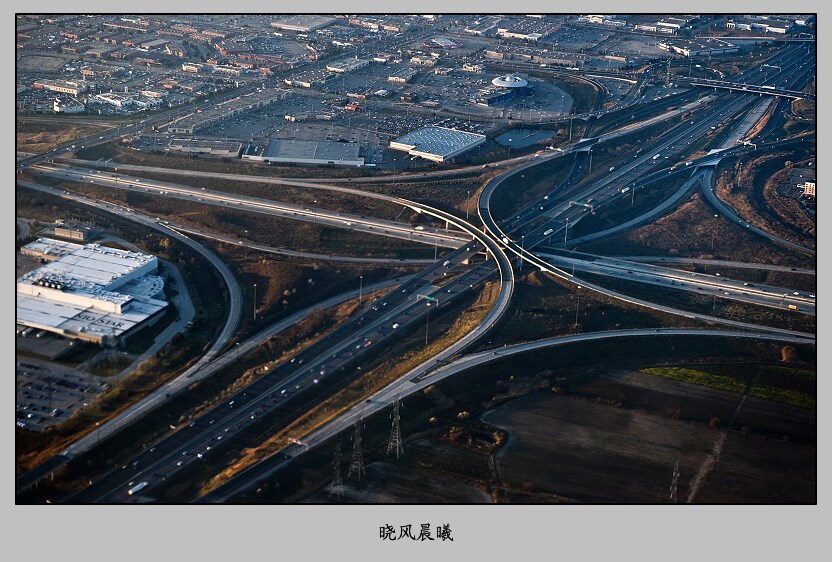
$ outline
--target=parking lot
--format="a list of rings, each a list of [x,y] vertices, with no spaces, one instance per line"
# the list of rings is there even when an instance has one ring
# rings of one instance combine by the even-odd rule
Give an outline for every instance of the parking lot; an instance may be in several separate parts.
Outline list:
[[[77,410],[84,408],[100,394],[106,390],[109,384],[105,378],[58,367],[35,359],[18,359],[16,366],[16,426],[38,431],[64,421]]]
[[[558,49],[579,52],[586,52],[591,50],[610,37],[611,33],[610,31],[598,28],[578,26],[565,25],[558,30],[544,38],[540,42],[542,46],[548,43],[556,44]]]

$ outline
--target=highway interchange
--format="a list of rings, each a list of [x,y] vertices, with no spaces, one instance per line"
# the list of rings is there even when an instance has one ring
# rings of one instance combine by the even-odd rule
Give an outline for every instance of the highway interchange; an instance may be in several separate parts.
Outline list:
[[[303,439],[307,446],[317,446],[351,425],[356,416],[369,415],[390,405],[395,396],[414,392],[442,378],[503,355],[593,338],[653,335],[719,335],[814,343],[814,335],[733,321],[731,330],[649,330],[588,334],[513,346],[504,350],[467,355],[446,365],[446,360],[457,356],[494,326],[507,309],[514,287],[514,267],[535,267],[582,287],[631,302],[644,302],[577,278],[571,270],[624,279],[775,308],[795,306],[800,314],[815,315],[815,295],[729,279],[723,275],[705,275],[625,259],[534,251],[542,243],[553,248],[569,243],[569,229],[593,211],[628,198],[641,179],[678,163],[692,175],[674,195],[639,219],[642,223],[667,212],[698,184],[715,207],[756,234],[778,243],[774,236],[748,224],[718,200],[710,188],[713,165],[695,163],[686,166],[683,154],[721,124],[758,104],[758,95],[714,92],[708,102],[690,105],[691,117],[652,140],[651,145],[592,181],[578,181],[591,161],[590,150],[655,122],[611,131],[558,150],[515,158],[498,165],[506,170],[487,182],[478,200],[478,214],[486,231],[449,213],[416,202],[310,180],[268,179],[277,183],[383,199],[426,214],[460,230],[425,227],[418,230],[408,224],[152,180],[56,162],[37,164],[45,157],[25,157],[18,164],[36,174],[218,206],[405,239],[454,249],[449,255],[399,284],[373,287],[388,293],[368,303],[331,333],[279,365],[274,365],[254,382],[202,414],[68,499],[70,503],[112,503],[136,501],[127,494],[129,482],[151,482],[143,493],[153,497],[153,488],[221,447],[242,447],[263,417],[278,417],[285,404],[301,391],[326,381],[335,374],[359,370],[366,354],[398,331],[422,324],[436,308],[447,307],[455,299],[472,293],[496,275],[501,292],[493,307],[474,331],[375,395]],[[191,382],[187,378],[209,376],[289,324],[282,323],[221,354],[238,323],[241,305],[239,285],[223,273],[230,295],[230,316],[212,348],[172,386],[162,387],[107,429],[108,436],[158,405]],[[546,161],[575,154],[571,175],[541,199],[500,224],[491,215],[490,198],[498,186],[507,178]],[[41,190],[110,212],[173,236],[204,254],[221,273],[228,266],[183,233],[190,227],[144,215],[139,211],[19,180],[20,187]],[[294,443],[267,462],[254,466],[202,501],[224,501],[307,449]],[[809,73],[800,64],[784,65],[785,71],[769,74],[760,86],[773,85],[780,90],[801,89]],[[66,459],[94,445],[90,434],[62,453]],[[779,62],[807,56],[803,47],[781,52]],[[656,309],[710,321],[721,320],[654,305]],[[329,306],[355,296],[351,292],[320,304]],[[588,117],[584,133],[588,133],[597,114]],[[267,181],[262,177],[242,176],[247,181]]]

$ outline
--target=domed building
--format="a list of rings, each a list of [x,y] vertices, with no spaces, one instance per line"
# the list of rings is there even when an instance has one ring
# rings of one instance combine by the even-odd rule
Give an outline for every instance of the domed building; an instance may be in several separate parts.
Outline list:
[[[527,80],[515,74],[508,74],[492,79],[491,85],[476,92],[471,101],[479,105],[490,106],[502,102],[510,100],[517,96],[523,96],[532,95],[533,91],[530,86]]]
[[[516,91],[528,87],[528,81],[514,74],[507,74],[509,75],[500,76],[492,80],[491,84],[497,87],[511,89]]]

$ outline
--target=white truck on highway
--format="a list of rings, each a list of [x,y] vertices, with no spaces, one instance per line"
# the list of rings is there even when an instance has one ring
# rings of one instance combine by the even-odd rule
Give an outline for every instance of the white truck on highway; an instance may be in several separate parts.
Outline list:
[[[148,485],[148,481],[143,481],[130,488],[128,491],[128,495],[133,495],[137,493]]]

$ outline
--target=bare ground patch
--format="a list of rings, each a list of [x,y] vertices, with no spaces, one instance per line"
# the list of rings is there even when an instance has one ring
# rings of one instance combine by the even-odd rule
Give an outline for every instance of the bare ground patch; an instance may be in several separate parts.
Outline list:
[[[631,372],[618,372],[614,376],[592,379],[560,393],[538,393],[511,402],[483,415],[483,421],[505,429],[510,434],[507,447],[497,455],[500,476],[504,481],[523,482],[531,489],[587,503],[669,503],[674,464],[679,460],[678,503],[691,499],[695,503],[814,503],[816,485],[815,444],[811,436],[799,443],[787,437],[812,433],[815,413],[762,400],[746,400],[731,431],[719,423],[707,424],[700,418],[721,415],[723,420],[730,418],[740,399],[740,395]],[[745,423],[752,419],[763,421],[774,431],[784,431],[785,437],[775,438],[759,433]]]

